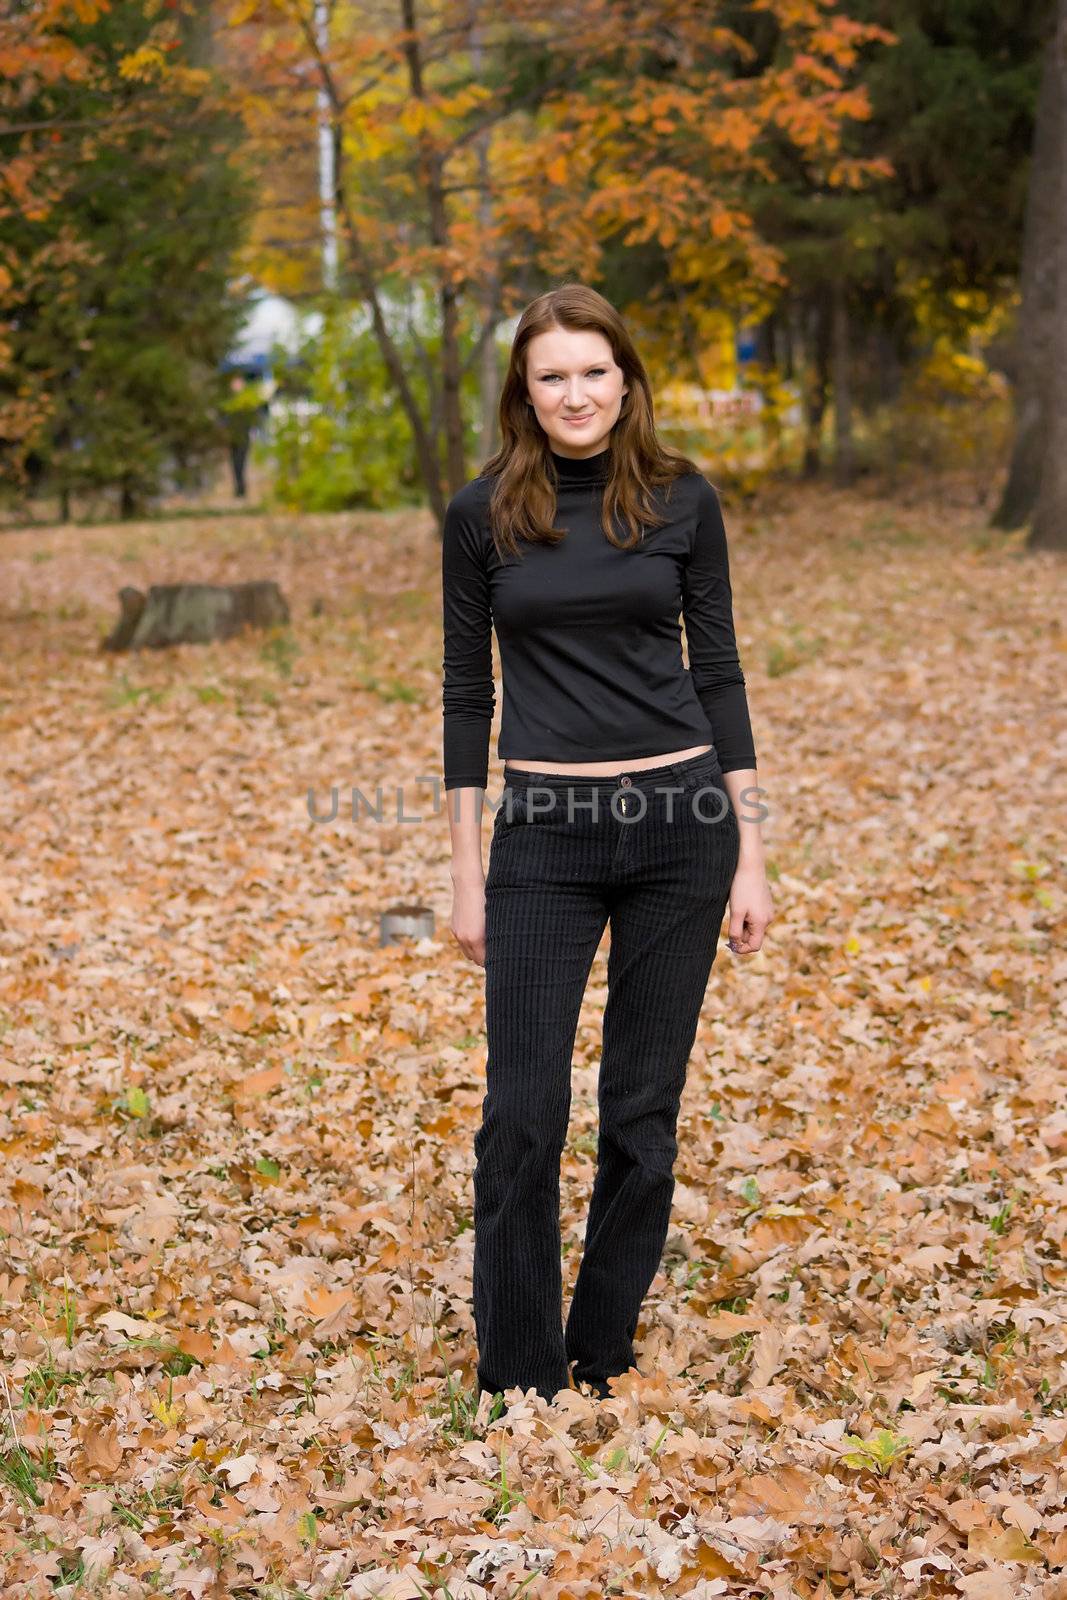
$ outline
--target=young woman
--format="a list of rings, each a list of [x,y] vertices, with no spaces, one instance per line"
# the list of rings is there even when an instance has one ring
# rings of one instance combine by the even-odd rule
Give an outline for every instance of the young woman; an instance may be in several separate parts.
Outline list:
[[[487,1084],[475,1143],[473,1300],[480,1390],[533,1387],[548,1400],[574,1380],[608,1396],[607,1378],[630,1368],[640,1307],[660,1262],[672,1204],[679,1101],[727,903],[733,952],[756,952],[773,913],[758,822],[741,813],[744,791],[756,784],[756,761],[735,635],[725,533],[716,493],[692,462],[657,441],[649,380],[619,314],[597,291],[571,283],[536,298],[520,318],[500,401],[502,447],[448,504],[443,536],[443,755],[452,847],[452,931],[465,954],[486,968]],[[610,940],[598,1097],[599,1145],[584,1250],[565,1329],[562,1323],[559,1200],[560,1158],[569,1123],[572,1050],[588,973],[606,925]],[[483,876],[481,818],[495,699],[491,645],[496,626],[504,693],[498,754],[505,759],[504,788]],[[689,666],[682,661],[679,614],[685,619]]]

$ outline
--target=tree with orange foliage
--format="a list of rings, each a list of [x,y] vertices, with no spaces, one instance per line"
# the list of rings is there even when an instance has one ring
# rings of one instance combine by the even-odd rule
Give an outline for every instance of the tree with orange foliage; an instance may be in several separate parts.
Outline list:
[[[231,31],[228,52],[235,93],[259,152],[267,189],[257,242],[259,261],[282,269],[289,288],[314,286],[317,197],[313,182],[315,94],[325,89],[336,156],[336,209],[343,240],[341,291],[366,303],[385,365],[408,416],[420,473],[439,523],[448,498],[467,478],[460,390],[464,371],[479,361],[496,328],[548,276],[596,278],[608,245],[660,248],[673,295],[718,302],[730,292],[771,298],[781,280],[779,256],[760,236],[744,196],[767,162],[762,146],[768,134],[795,144],[835,188],[859,185],[885,164],[843,154],[841,128],[868,110],[854,71],[860,46],[886,31],[850,20],[836,0],[748,0],[777,30],[776,52],[757,75],[745,76],[752,45],[729,23],[738,6],[721,0],[678,0],[652,8],[586,0],[561,20],[548,0],[511,0],[489,7],[398,0],[394,11],[335,2],[327,50],[316,31],[313,0],[221,0]],[[435,303],[434,349],[420,352],[432,384],[426,409],[419,405],[386,313],[390,286],[427,285]]]
[[[106,9],[107,0],[49,0],[44,4],[20,9],[8,8],[0,17],[0,367],[11,366],[15,357],[9,333],[20,302],[20,284],[77,261],[78,250],[69,225],[61,224],[52,236],[39,242],[28,259],[18,259],[14,237],[16,220],[40,218],[61,202],[64,187],[61,171],[49,154],[71,129],[66,121],[27,113],[38,90],[60,84],[84,82],[93,70],[86,50],[61,30],[64,23],[76,17],[90,24]],[[39,387],[23,381],[0,398],[0,447],[5,465],[24,477],[20,445],[38,429],[48,414],[47,397]]]

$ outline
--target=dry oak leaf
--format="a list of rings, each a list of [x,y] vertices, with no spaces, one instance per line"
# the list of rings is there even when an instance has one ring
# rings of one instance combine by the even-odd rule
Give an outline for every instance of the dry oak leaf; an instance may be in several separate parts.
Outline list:
[[[276,1065],[256,1071],[233,1083],[230,1092],[234,1098],[247,1098],[267,1094],[273,1089],[280,1087],[284,1080],[284,1072],[280,1063]]]
[[[111,1310],[96,1318],[96,1325],[105,1327],[112,1332],[130,1338],[160,1339],[167,1331],[157,1323],[131,1317],[117,1310]]]
[[[113,1422],[104,1426],[90,1425],[78,1431],[86,1463],[89,1468],[98,1470],[107,1477],[111,1477],[121,1466],[123,1451],[118,1436],[118,1425]]]
[[[1018,1575],[1013,1568],[1000,1567],[966,1575],[958,1575],[955,1579],[956,1587],[965,1600],[1019,1600],[1019,1588]]]
[[[307,1287],[304,1296],[304,1306],[314,1319],[319,1320],[333,1315],[351,1303],[351,1293],[349,1289],[331,1290],[323,1286]]]
[[[1012,1526],[1005,1528],[989,1527],[973,1529],[969,1534],[967,1547],[968,1553],[993,1561],[1043,1563],[1044,1557],[1041,1551],[1031,1542],[1020,1528]]]
[[[785,1342],[783,1333],[777,1328],[768,1324],[759,1333],[752,1346],[752,1360],[750,1372],[750,1381],[758,1389],[766,1388],[774,1374],[784,1365],[783,1351]]]
[[[106,1536],[85,1535],[78,1543],[76,1547],[82,1554],[84,1566],[84,1576],[98,1578],[113,1566],[120,1539],[116,1533]]]
[[[745,1314],[723,1311],[717,1313],[706,1319],[704,1327],[711,1336],[718,1339],[733,1339],[737,1334],[748,1332],[760,1333],[771,1326],[765,1317],[754,1313]]]
[[[226,1473],[231,1487],[235,1487],[249,1482],[258,1467],[258,1460],[252,1453],[246,1453],[238,1457],[224,1460],[219,1463],[219,1470]]]
[[[160,1248],[177,1233],[182,1214],[182,1206],[175,1196],[165,1193],[150,1195],[141,1207],[124,1217],[119,1227],[119,1241],[134,1254],[145,1255]]]
[[[202,1363],[206,1363],[211,1356],[214,1348],[214,1342],[211,1334],[206,1331],[194,1329],[184,1329],[178,1338],[177,1343],[178,1350]]]

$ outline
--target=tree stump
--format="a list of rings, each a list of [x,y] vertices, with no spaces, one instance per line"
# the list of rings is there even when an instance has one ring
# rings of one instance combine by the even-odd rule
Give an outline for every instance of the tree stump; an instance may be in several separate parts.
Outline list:
[[[190,583],[150,586],[147,595],[127,585],[119,593],[121,616],[112,633],[102,642],[102,649],[114,651],[145,648],[159,648],[182,643],[204,643],[231,638],[246,627],[265,628],[290,622],[288,603],[273,579],[226,585]]]

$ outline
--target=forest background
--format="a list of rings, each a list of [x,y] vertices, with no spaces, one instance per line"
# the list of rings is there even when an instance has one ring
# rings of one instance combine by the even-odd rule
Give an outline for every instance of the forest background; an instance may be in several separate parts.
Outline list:
[[[273,425],[257,430],[266,502],[309,510],[427,503],[434,515],[495,446],[497,392],[514,316],[540,288],[569,277],[595,282],[631,321],[654,379],[664,434],[714,467],[715,480],[748,494],[766,479],[831,471],[840,485],[874,474],[891,488],[913,469],[969,468],[997,526],[1017,528],[1034,516],[1054,401],[1062,245],[1060,90],[1054,4],[973,0],[801,0],[634,6],[410,8],[159,0],[111,5],[50,3],[15,8],[0,26],[0,159],[5,180],[0,245],[0,492],[16,511],[132,517],[196,488],[227,439],[225,362],[253,294],[269,288],[317,315],[314,332],[272,369]],[[1039,515],[1037,538],[1056,543],[1061,507]]]

